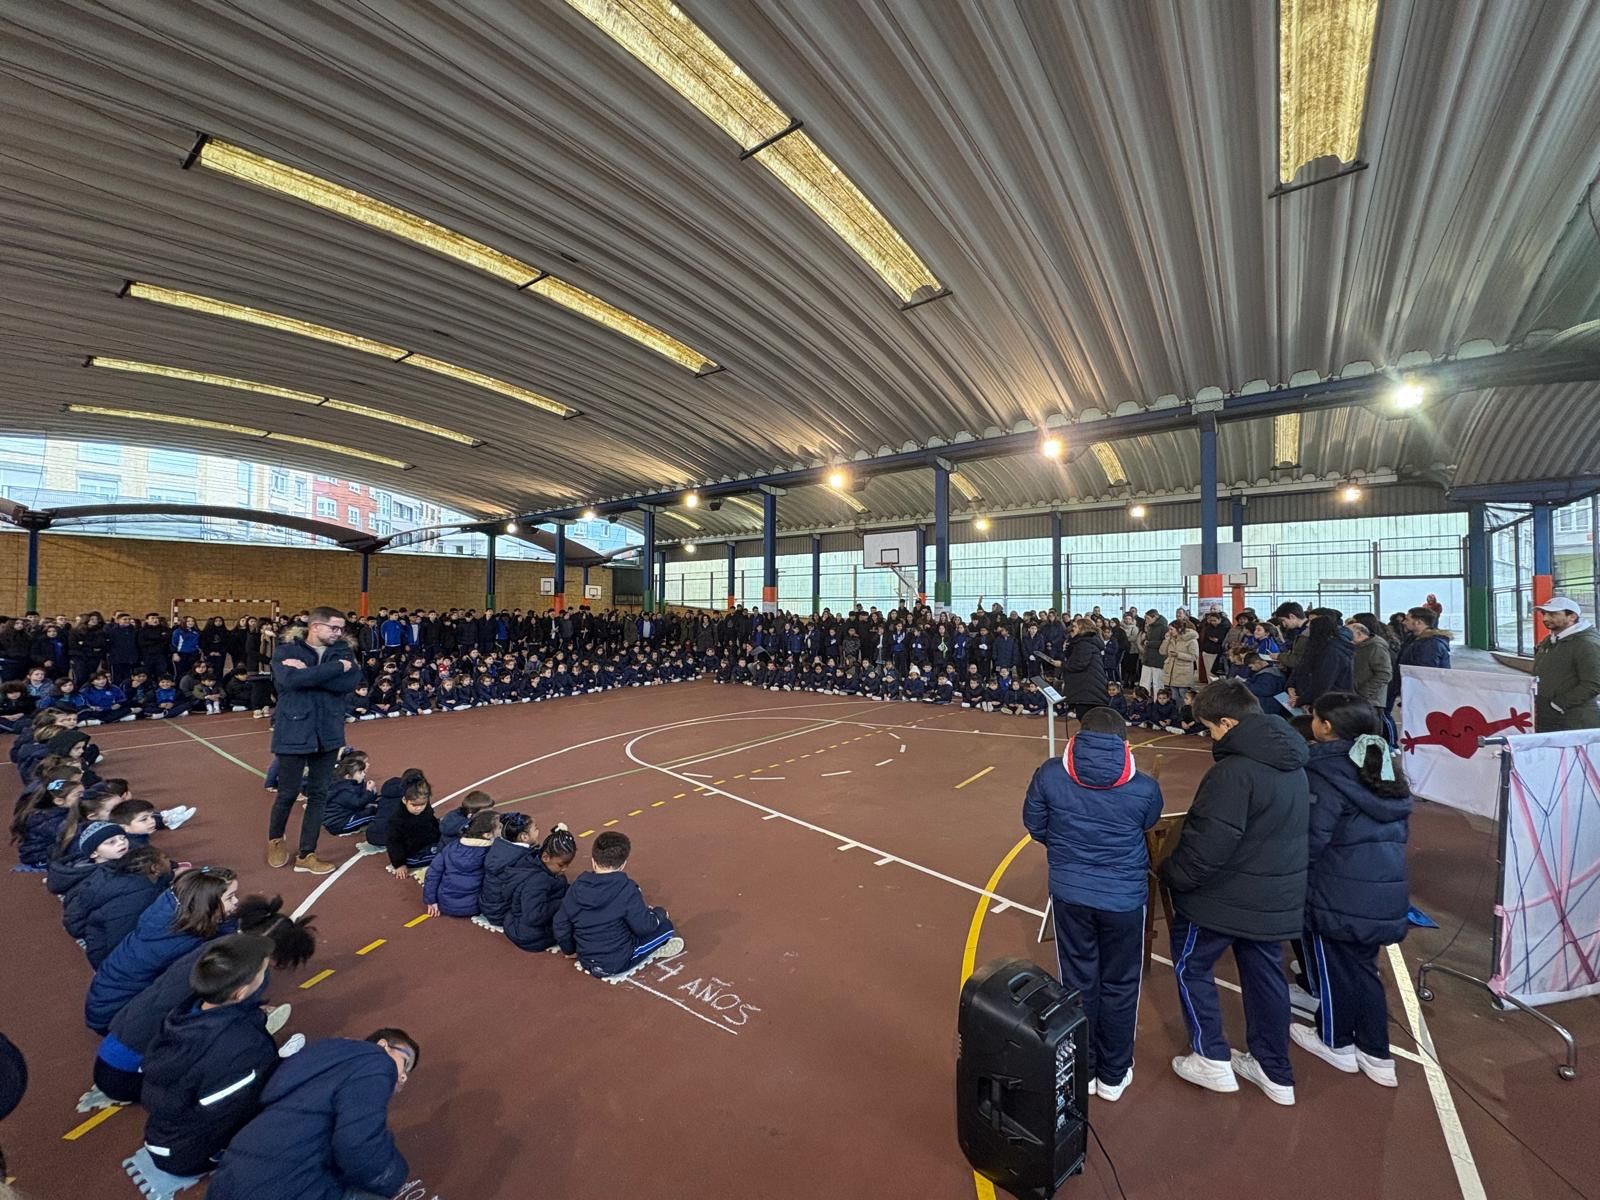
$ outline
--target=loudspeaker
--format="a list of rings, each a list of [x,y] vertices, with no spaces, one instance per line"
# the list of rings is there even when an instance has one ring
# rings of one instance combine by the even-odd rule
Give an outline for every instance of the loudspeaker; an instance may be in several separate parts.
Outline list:
[[[1046,970],[1025,959],[995,960],[978,969],[963,987],[958,1018],[957,1111],[959,1144],[974,1170],[1021,1200],[1049,1200],[1070,1176],[1081,1171],[1086,1150],[1088,1087],[1085,1018],[1076,992],[1068,993]]]

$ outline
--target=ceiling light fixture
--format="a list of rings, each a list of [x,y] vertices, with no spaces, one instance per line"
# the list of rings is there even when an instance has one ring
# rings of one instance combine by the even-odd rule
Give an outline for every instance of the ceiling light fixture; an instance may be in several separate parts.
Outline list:
[[[505,532],[510,535],[516,535],[519,531],[519,527],[516,521],[508,522],[505,528]]]
[[[736,141],[746,158],[755,158],[839,236],[908,304],[943,294],[943,287],[898,231],[807,133],[758,86],[724,51],[671,0],[567,0],[570,4]]]
[[[200,141],[186,166],[194,164],[301,201],[472,267],[523,290],[531,291],[630,338],[697,373],[710,373],[718,364],[668,334],[537,267],[427,219],[321,177],[205,135]]]
[[[1340,489],[1340,499],[1346,503],[1354,503],[1360,500],[1363,494],[1362,490],[1359,486],[1353,485],[1346,485]]]
[[[538,393],[475,371],[346,332],[214,298],[138,282],[127,284],[124,294],[134,298],[260,326],[326,342],[427,370],[504,395],[565,418],[578,415],[578,410]]]
[[[150,375],[186,382],[193,382],[251,392],[340,411],[408,428],[472,447],[483,445],[478,439],[435,425],[373,408],[307,392],[211,373],[139,361],[102,356],[91,356],[87,361],[87,366]]]
[[[974,526],[980,532],[987,532],[990,528],[991,523],[989,519],[985,517],[978,517],[974,522]]]
[[[1092,446],[1091,451],[1105,474],[1109,483],[1115,486],[1125,485],[1127,481],[1126,472],[1114,447],[1107,443],[1097,443]]]
[[[1403,410],[1414,410],[1421,407],[1425,399],[1424,389],[1418,384],[1402,384],[1393,389],[1390,395],[1391,402],[1396,409]]]
[[[1064,450],[1064,443],[1060,437],[1051,436],[1044,439],[1040,447],[1043,456],[1050,459],[1060,459]]]
[[[845,488],[849,485],[850,479],[848,473],[841,469],[835,469],[829,473],[827,480],[828,486],[835,489],[841,489]]]
[[[205,429],[280,442],[296,444],[377,463],[401,470],[411,470],[410,463],[334,443],[287,434],[273,432],[255,427],[176,415],[82,404],[68,404],[66,410],[73,413],[152,422],[191,428]]]
[[[683,503],[685,507],[692,508],[697,507],[700,501],[699,493],[691,491],[685,494],[683,498]]]
[[[697,545],[694,543],[685,543],[683,549],[686,554],[693,555],[697,553]]]
[[[591,508],[585,508],[580,515],[580,518],[585,521],[594,521],[597,516],[595,509]]]
[[[750,513],[764,522],[765,518],[765,513],[762,506],[744,497],[730,496],[725,498],[728,503],[736,506]]]
[[[1282,184],[1289,184],[1303,165],[1330,155],[1345,163],[1357,160],[1372,55],[1378,0],[1279,0],[1279,176]]]
[[[1127,511],[1129,516],[1134,519],[1142,519],[1146,517],[1147,513],[1147,509],[1145,505],[1136,503],[1130,506]]]

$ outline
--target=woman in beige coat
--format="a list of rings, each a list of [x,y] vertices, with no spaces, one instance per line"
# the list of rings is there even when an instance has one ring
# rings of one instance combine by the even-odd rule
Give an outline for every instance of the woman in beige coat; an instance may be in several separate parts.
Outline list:
[[[1166,683],[1172,694],[1174,702],[1180,707],[1187,702],[1187,694],[1199,685],[1199,669],[1200,655],[1198,634],[1189,618],[1178,617],[1172,622],[1162,646],[1162,653],[1165,658]]]

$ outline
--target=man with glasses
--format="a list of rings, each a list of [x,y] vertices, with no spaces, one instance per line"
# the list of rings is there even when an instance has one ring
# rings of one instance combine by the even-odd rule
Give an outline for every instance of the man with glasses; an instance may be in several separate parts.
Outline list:
[[[326,797],[338,753],[343,744],[347,698],[365,678],[344,639],[345,617],[338,609],[324,606],[309,611],[305,638],[282,643],[272,657],[272,673],[278,696],[271,747],[278,760],[278,788],[270,819],[267,861],[272,869],[288,865],[290,855],[285,835],[289,816],[303,785],[306,800],[294,870],[315,875],[328,874],[334,867],[316,856]]]

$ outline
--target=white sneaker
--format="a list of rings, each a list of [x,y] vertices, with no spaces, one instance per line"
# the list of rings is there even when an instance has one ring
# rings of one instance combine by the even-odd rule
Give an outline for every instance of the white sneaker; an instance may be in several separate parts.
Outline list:
[[[355,851],[358,855],[366,856],[384,853],[386,848],[373,845],[364,840],[356,844]]]
[[[95,1086],[81,1096],[77,1103],[77,1112],[88,1112],[108,1108],[124,1107],[128,1102],[114,1101],[102,1091],[99,1087]]]
[[[167,830],[176,830],[193,817],[197,812],[197,808],[190,806],[179,806],[162,810],[160,814]]]
[[[646,962],[664,961],[676,957],[684,952],[685,942],[681,937],[673,936],[665,942],[647,957]]]
[[[300,1052],[306,1044],[306,1036],[302,1033],[296,1033],[281,1046],[278,1052],[279,1059],[286,1059]]]
[[[1355,1047],[1351,1046],[1340,1049],[1332,1047],[1325,1043],[1314,1029],[1297,1022],[1291,1022],[1289,1031],[1291,1042],[1344,1073],[1356,1073],[1358,1069]]]
[[[1099,1099],[1106,1102],[1114,1102],[1120,1099],[1124,1091],[1129,1085],[1133,1077],[1133,1069],[1131,1066],[1120,1081],[1114,1084],[1109,1084],[1097,1079],[1092,1080],[1090,1085],[1092,1094],[1096,1094]]]
[[[285,1003],[277,1006],[267,1015],[266,1029],[269,1034],[274,1035],[280,1031],[287,1023],[292,1013],[292,1005]]]
[[[1173,1058],[1172,1067],[1181,1078],[1198,1086],[1220,1093],[1231,1093],[1239,1091],[1233,1062],[1210,1059],[1192,1051],[1189,1055]]]
[[[1289,986],[1289,993],[1291,1008],[1314,1017],[1320,1009],[1320,999],[1292,981]]]
[[[1234,1074],[1258,1086],[1271,1100],[1280,1105],[1291,1106],[1295,1103],[1294,1089],[1292,1085],[1281,1085],[1270,1080],[1257,1060],[1250,1053],[1239,1051],[1232,1051],[1231,1062]]]
[[[1379,1059],[1357,1049],[1355,1056],[1356,1062],[1361,1073],[1382,1086],[1392,1088],[1399,1087],[1393,1058]]]
[[[120,724],[134,721],[137,719],[135,714],[129,714],[119,719]]]

